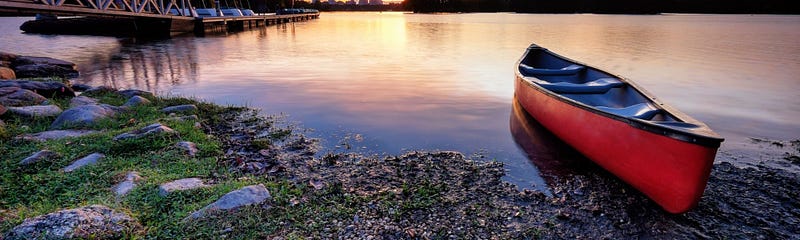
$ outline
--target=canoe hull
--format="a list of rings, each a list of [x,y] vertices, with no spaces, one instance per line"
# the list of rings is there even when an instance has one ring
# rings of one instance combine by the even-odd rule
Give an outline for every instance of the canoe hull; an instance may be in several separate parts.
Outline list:
[[[698,203],[704,191],[718,147],[701,145],[681,140],[636,127],[625,121],[598,113],[564,100],[525,79],[518,72],[515,83],[515,93],[518,100],[525,110],[545,127],[581,153],[605,169],[614,174],[646,195],[670,213],[680,213],[688,211]]]

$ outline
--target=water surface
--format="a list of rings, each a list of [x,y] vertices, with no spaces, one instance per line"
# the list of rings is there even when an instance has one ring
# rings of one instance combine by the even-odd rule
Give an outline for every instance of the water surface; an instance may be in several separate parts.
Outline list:
[[[167,40],[146,42],[106,37],[21,34],[17,28],[26,18],[0,18],[0,50],[27,55],[49,56],[74,61],[79,65],[82,75],[76,82],[146,90],[201,98],[224,104],[240,104],[263,109],[268,113],[284,113],[300,125],[313,130],[310,134],[322,138],[326,151],[357,150],[372,154],[395,154],[410,150],[453,150],[505,162],[509,172],[507,179],[524,187],[545,188],[537,169],[517,146],[509,130],[515,63],[529,44],[536,43],[563,55],[632,79],[667,103],[708,124],[726,139],[721,151],[748,153],[756,150],[744,148],[751,137],[787,140],[800,137],[800,78],[800,16],[744,15],[670,15],[648,16],[616,15],[539,15],[502,13],[433,15],[359,12],[355,13],[325,13],[317,20],[274,26],[238,33],[200,38],[185,36]]]

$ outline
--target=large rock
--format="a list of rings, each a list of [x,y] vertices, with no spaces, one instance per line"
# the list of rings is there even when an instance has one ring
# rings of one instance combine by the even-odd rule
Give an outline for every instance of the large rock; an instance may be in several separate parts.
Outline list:
[[[143,137],[151,135],[162,134],[174,134],[177,132],[170,128],[159,123],[154,123],[143,128],[129,132],[118,135],[113,138],[113,140],[117,140],[134,139]]]
[[[202,179],[196,178],[184,178],[186,179],[181,179],[165,183],[159,186],[159,195],[166,196],[173,192],[178,191],[182,191],[200,188],[205,187],[211,186],[205,184]]]
[[[155,97],[153,93],[145,91],[133,89],[129,89],[127,90],[121,90],[117,91],[117,93],[128,98],[134,97],[135,96],[139,96],[151,99]]]
[[[13,62],[18,56],[18,55],[10,53],[8,53],[0,51],[0,61],[7,62]]]
[[[99,104],[98,100],[96,99],[84,96],[79,96],[72,98],[70,101],[70,108],[72,108],[85,105],[95,105]]]
[[[78,72],[74,63],[62,60],[44,57],[18,56],[15,60],[10,63],[18,78],[27,78],[50,77],[56,76],[59,77],[78,77]]]
[[[43,161],[50,160],[60,157],[61,156],[57,153],[52,151],[46,150],[41,150],[28,157],[24,159],[19,162],[19,165],[27,165],[32,164]]]
[[[81,168],[85,166],[92,165],[96,164],[96,163],[105,158],[104,154],[97,153],[93,153],[89,155],[75,161],[71,164],[63,169],[64,172],[71,172]]]
[[[143,105],[147,105],[151,104],[151,101],[146,98],[142,97],[137,95],[138,96],[133,96],[128,99],[123,105],[123,107],[131,107]]]
[[[99,133],[99,131],[89,130],[51,130],[53,131],[48,131],[31,134],[27,134],[21,135],[17,138],[30,141],[38,141],[42,142],[44,141],[60,139],[74,137],[79,137],[84,136],[90,134]]]
[[[110,118],[115,115],[118,109],[116,107],[104,104],[98,105],[85,105],[71,108],[61,113],[51,125],[50,128],[53,129],[77,128],[84,127],[89,127],[104,119]]]
[[[58,106],[54,105],[38,105],[36,106],[10,107],[7,108],[9,113],[17,116],[30,118],[39,117],[50,117],[57,116],[63,112]]]
[[[207,214],[219,211],[234,210],[244,206],[259,204],[271,198],[269,191],[265,188],[263,184],[258,184],[244,187],[238,190],[233,191],[226,194],[213,203],[193,213],[184,220],[196,219],[204,216]]]
[[[17,56],[12,62],[12,66],[17,66],[37,64],[52,65],[72,69],[76,69],[76,64],[63,60],[46,57],[22,56]]]
[[[63,83],[55,81],[39,81],[17,80],[9,80],[5,81],[0,81],[0,88],[9,87],[17,87],[29,90],[46,97],[74,97],[75,93],[73,89]]]
[[[17,66],[13,69],[15,73],[17,78],[32,78],[53,77],[57,77],[74,78],[79,76],[78,70],[57,65],[41,64],[29,64],[27,65],[23,65]]]
[[[142,227],[136,220],[124,213],[116,211],[108,207],[101,205],[94,205],[80,208],[64,210],[28,219],[11,230],[3,237],[8,240],[17,239],[117,239],[136,234],[142,231]]]
[[[24,106],[37,105],[47,100],[45,97],[38,94],[34,92],[29,90],[16,87],[2,87],[0,90],[0,105],[11,106]]]
[[[137,183],[143,179],[139,174],[138,172],[131,171],[126,174],[124,181],[121,182],[115,186],[114,186],[113,190],[115,194],[117,197],[121,197],[126,195],[135,187]]]
[[[1,66],[0,67],[0,79],[15,79],[17,78],[15,73],[13,69],[7,67]]]

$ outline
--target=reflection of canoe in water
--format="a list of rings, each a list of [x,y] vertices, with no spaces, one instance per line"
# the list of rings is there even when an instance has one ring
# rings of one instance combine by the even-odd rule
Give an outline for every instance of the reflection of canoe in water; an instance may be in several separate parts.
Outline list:
[[[582,156],[571,147],[559,139],[546,129],[526,112],[515,97],[513,98],[512,109],[509,126],[513,138],[518,147],[523,150],[532,163],[536,166],[547,183],[551,184],[555,182],[555,179],[578,173],[583,170],[596,169],[595,165],[588,162],[589,160]]]
[[[633,83],[623,78],[560,56],[536,45],[531,45],[518,63],[516,70],[515,91],[516,97],[525,110],[546,128],[587,157],[645,194],[669,212],[678,213],[687,211],[697,204],[704,190],[717,149],[723,140],[704,124],[662,103]]]

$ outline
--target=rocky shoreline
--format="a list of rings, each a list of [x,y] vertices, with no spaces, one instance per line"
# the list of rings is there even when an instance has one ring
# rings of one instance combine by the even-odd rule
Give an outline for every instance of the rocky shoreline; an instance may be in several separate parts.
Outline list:
[[[792,239],[800,235],[800,196],[797,190],[800,180],[797,174],[758,163],[744,169],[723,161],[714,165],[705,195],[696,209],[681,215],[667,214],[650,200],[590,162],[571,163],[574,169],[549,177],[552,196],[529,190],[521,191],[501,179],[505,171],[501,162],[473,160],[458,152],[410,152],[397,156],[380,157],[343,153],[318,156],[319,142],[302,134],[299,128],[285,127],[277,116],[266,116],[253,109],[221,106],[183,98],[162,98],[143,91],[72,85],[62,80],[40,79],[33,80],[0,80],[0,211],[0,239],[55,238],[232,238],[417,239],[704,238]],[[800,142],[779,143],[788,150],[785,156],[776,156],[769,161],[800,165]],[[19,56],[2,53],[4,63],[16,76]],[[34,64],[48,65],[40,59]]]

